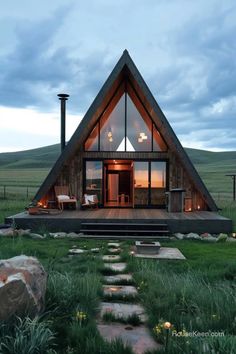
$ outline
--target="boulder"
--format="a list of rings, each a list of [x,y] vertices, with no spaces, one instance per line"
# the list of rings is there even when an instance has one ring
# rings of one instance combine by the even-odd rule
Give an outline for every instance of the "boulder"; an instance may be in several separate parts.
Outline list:
[[[50,237],[51,236],[56,239],[62,239],[67,237],[67,233],[65,232],[58,232],[56,233],[50,233]]]
[[[74,232],[71,232],[67,234],[67,237],[72,239],[76,239],[80,238],[80,235],[82,234],[78,234]]]
[[[187,240],[188,239],[201,239],[201,237],[196,233],[191,233],[193,232],[189,233],[186,235]]]
[[[223,233],[220,233],[218,237],[217,238],[217,242],[226,242],[226,241],[228,237],[228,235]]]
[[[34,233],[30,233],[30,237],[33,239],[45,239],[45,237],[39,234]]]
[[[181,233],[175,233],[174,235],[177,239],[181,240],[184,239],[185,235]]]
[[[5,260],[0,260],[0,320],[6,320],[15,314],[20,316],[25,315],[33,316],[41,312],[44,308],[44,304],[46,288],[46,281],[47,275],[43,267],[36,258],[23,255],[15,257]]]
[[[25,229],[18,229],[17,232],[18,236],[26,236],[30,235],[31,230],[29,229],[23,230]]]

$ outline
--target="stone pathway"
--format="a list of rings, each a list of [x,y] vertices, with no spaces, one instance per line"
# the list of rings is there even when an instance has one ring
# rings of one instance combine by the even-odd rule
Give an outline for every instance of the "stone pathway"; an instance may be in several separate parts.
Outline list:
[[[129,285],[124,285],[128,282],[133,280],[132,274],[128,274],[122,273],[125,271],[127,264],[122,262],[118,263],[112,262],[119,259],[113,257],[122,257],[113,255],[111,258],[111,256],[105,255],[102,259],[108,263],[104,263],[105,268],[115,271],[120,274],[104,276],[105,285],[103,285],[103,293],[106,297],[115,295],[122,297],[122,302],[102,302],[100,308],[100,315],[97,323],[98,329],[101,335],[105,340],[110,341],[120,338],[123,342],[125,344],[130,346],[135,354],[143,354],[149,350],[155,350],[161,348],[161,345],[157,344],[150,334],[148,329],[145,325],[147,318],[144,308],[138,304],[134,304],[130,302],[130,296],[134,296],[135,299],[138,294],[138,292],[135,286]],[[120,248],[120,242],[109,242],[108,247]],[[111,322],[104,322],[103,317],[106,314],[111,315]],[[135,319],[137,315],[142,325],[135,325],[131,318]],[[124,323],[126,320],[131,322],[134,325]],[[127,295],[129,298],[129,303],[125,303]]]
[[[110,284],[114,284],[122,282],[132,282],[133,280],[133,278],[131,274],[116,274],[118,275],[104,276],[104,278],[105,282]]]
[[[105,261],[119,261],[121,257],[118,255],[105,255],[101,258]]]
[[[140,305],[136,304],[114,303],[106,302],[102,302],[101,305],[101,314],[100,312],[101,317],[105,314],[110,313],[116,317],[117,318],[121,318],[126,319],[131,316],[133,315],[137,315],[140,319],[141,322],[145,322],[147,319],[144,308]]]
[[[123,272],[125,269],[127,265],[126,263],[104,263],[104,267],[108,269],[110,269],[117,272]]]
[[[120,285],[103,285],[103,294],[106,295],[110,296],[114,295],[129,296],[135,296],[138,294],[137,290],[134,286]]]
[[[154,350],[162,347],[158,345],[150,335],[148,330],[146,326],[138,326],[134,327],[129,325],[124,325],[116,323],[108,324],[100,323],[98,325],[98,329],[102,337],[106,340],[110,342],[117,338],[119,338],[126,344],[130,346],[135,354],[143,354],[147,351]]]

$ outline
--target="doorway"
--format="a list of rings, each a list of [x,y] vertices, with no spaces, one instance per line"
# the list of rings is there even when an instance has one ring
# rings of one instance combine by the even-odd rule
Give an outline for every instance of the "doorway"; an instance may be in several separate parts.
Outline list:
[[[108,207],[133,207],[133,162],[125,160],[105,160],[104,163],[104,189],[105,193],[104,198],[104,205]]]

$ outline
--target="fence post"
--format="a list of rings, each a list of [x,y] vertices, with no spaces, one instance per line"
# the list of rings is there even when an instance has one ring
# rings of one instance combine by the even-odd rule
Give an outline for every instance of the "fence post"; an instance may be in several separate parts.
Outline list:
[[[6,186],[4,184],[3,189],[3,198],[6,199]]]
[[[28,187],[27,185],[26,194],[26,195],[27,200],[29,196],[29,192]]]

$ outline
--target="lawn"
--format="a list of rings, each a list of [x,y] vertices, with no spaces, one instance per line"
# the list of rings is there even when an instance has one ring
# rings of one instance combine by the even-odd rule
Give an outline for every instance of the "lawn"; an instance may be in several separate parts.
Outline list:
[[[232,354],[236,352],[236,310],[235,283],[236,265],[235,261],[236,253],[236,243],[218,243],[214,244],[205,242],[185,240],[177,241],[162,242],[162,246],[178,247],[186,257],[187,261],[160,261],[136,259],[129,255],[131,241],[122,242],[122,260],[127,262],[129,271],[133,273],[135,282],[139,290],[138,299],[146,309],[148,316],[148,324],[150,331],[158,342],[165,342],[166,334],[161,325],[162,321],[170,321],[177,333],[184,333],[196,331],[220,333],[224,335],[217,337],[203,337],[170,336],[168,353],[172,354],[176,353],[221,353]],[[33,324],[28,321],[6,326],[1,325],[0,330],[1,341],[6,344],[2,353],[28,353],[29,341],[35,344],[40,343],[43,352],[49,354],[56,353],[111,354],[132,353],[131,348],[126,348],[119,341],[109,344],[102,339],[97,330],[95,321],[102,296],[101,280],[104,269],[101,254],[107,254],[107,242],[100,240],[55,240],[48,237],[44,240],[34,240],[22,237],[14,239],[0,238],[0,258],[8,258],[16,255],[23,254],[36,256],[42,263],[48,272],[48,282],[45,313],[36,322],[27,341],[22,337],[27,336]],[[99,247],[101,252],[97,255],[90,252],[71,258],[67,256],[68,249],[74,244],[86,250],[95,247]],[[77,311],[82,311],[86,318],[80,323],[76,317]],[[16,345],[16,338],[21,332],[21,342]],[[159,351],[149,353],[163,353]],[[38,353],[36,350],[29,353]]]

